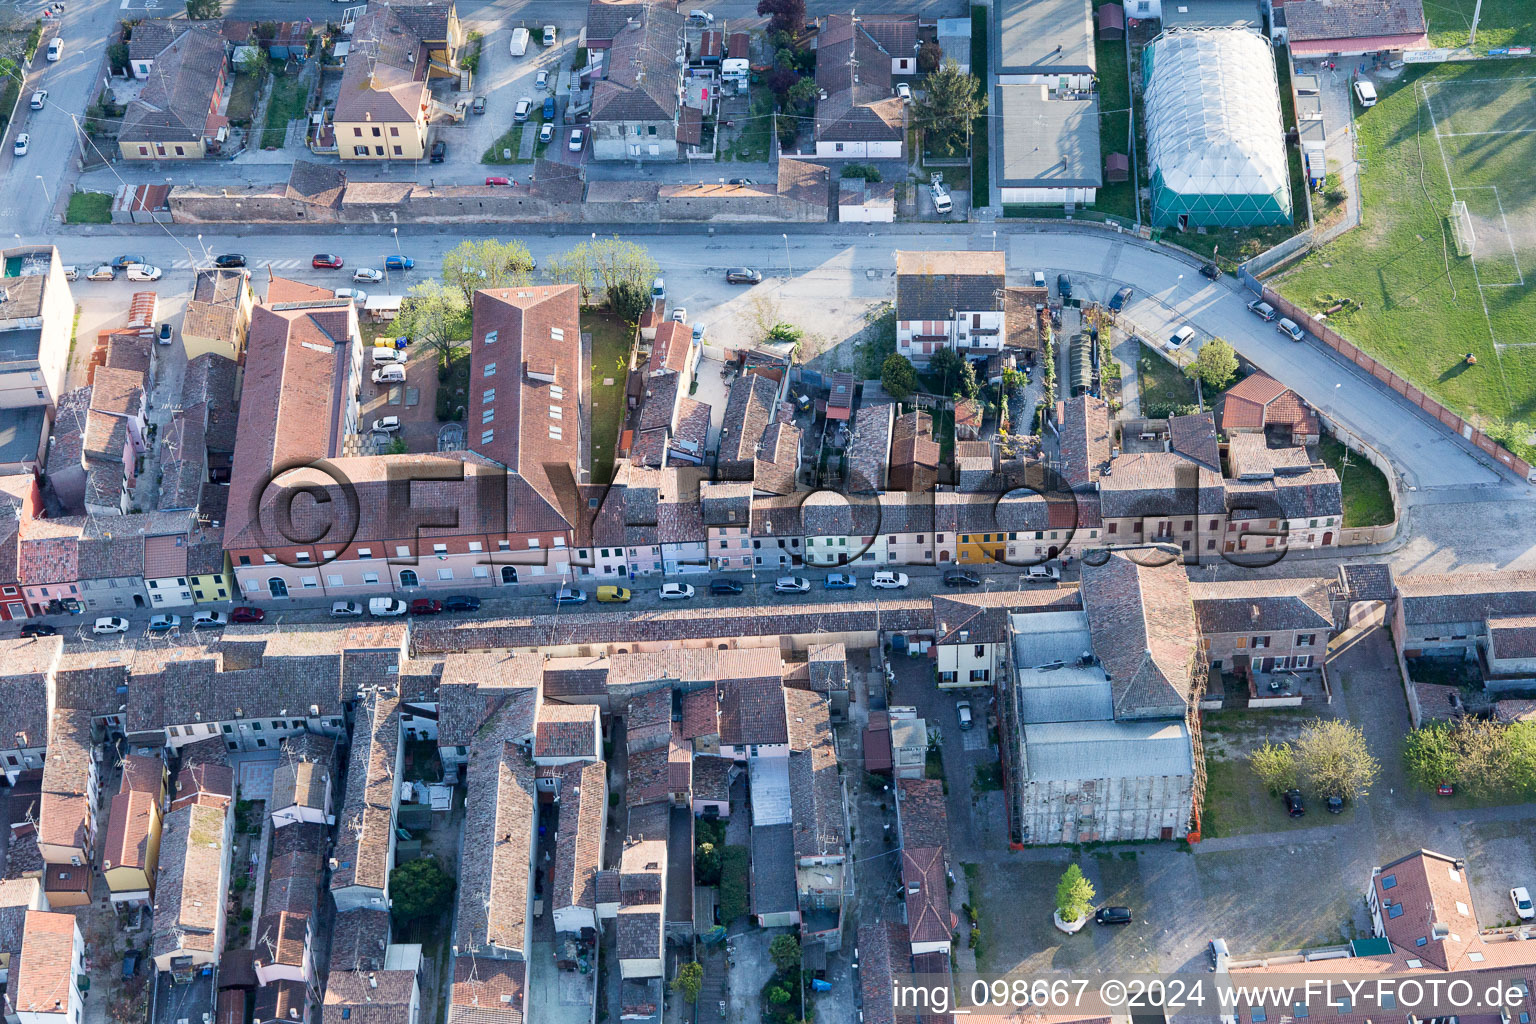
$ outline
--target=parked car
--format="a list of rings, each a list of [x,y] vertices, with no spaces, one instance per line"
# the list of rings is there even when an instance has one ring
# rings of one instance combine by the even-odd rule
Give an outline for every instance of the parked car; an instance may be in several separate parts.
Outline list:
[[[431,147],[429,159],[429,163],[443,163],[445,160],[447,149],[446,141],[438,140]]]
[[[133,978],[138,972],[142,957],[141,951],[136,949],[128,949],[124,955],[122,970],[122,976],[125,980]]]
[[[1052,582],[1060,579],[1060,572],[1058,567],[1049,563],[1042,563],[1030,566],[1026,569],[1025,578],[1031,582]]]
[[[1325,809],[1332,814],[1342,814],[1345,802],[1344,797],[1336,796],[1328,796],[1325,800]]]
[[[555,45],[557,41],[557,27],[552,24],[547,24],[543,27],[542,34],[542,42],[543,46],[548,47]]]
[[[1285,792],[1283,796],[1283,802],[1288,815],[1293,818],[1305,816],[1305,806],[1302,794],[1299,790],[1293,789]]]
[[[1208,279],[1213,281],[1218,280],[1222,277],[1222,272],[1218,265],[1212,262],[1203,264],[1200,270],[1200,274]]]
[[[679,306],[674,308],[670,317],[671,321],[678,323],[687,323],[687,307]]]
[[[1061,299],[1065,302],[1071,299],[1072,295],[1072,287],[1069,276],[1064,273],[1058,274],[1057,287]]]
[[[1299,326],[1295,322],[1288,318],[1281,318],[1277,324],[1277,330],[1284,335],[1288,337],[1293,341],[1300,342],[1304,340],[1305,334]]]
[[[598,603],[628,603],[631,599],[632,593],[629,589],[613,585],[606,585],[597,587],[596,596]]]
[[[78,280],[80,276],[78,268],[74,265],[65,265],[61,268],[67,281],[73,282]]]
[[[556,102],[554,96],[546,96],[543,101],[541,113],[544,121],[554,121],[556,114]]]
[[[1536,909],[1533,904],[1527,888],[1522,886],[1510,889],[1510,895],[1513,905],[1520,920],[1530,920],[1536,917]]]
[[[1266,302],[1260,299],[1255,299],[1246,304],[1249,311],[1257,315],[1263,320],[1267,322],[1274,320],[1277,314],[1273,307]]]
[[[387,257],[384,262],[385,269],[390,270],[411,270],[414,266],[414,262],[412,258],[401,255],[392,255]]]
[[[959,700],[956,705],[957,716],[959,721],[959,727],[963,730],[970,730],[974,725],[971,705],[968,700]]]
[[[57,62],[62,58],[63,42],[62,37],[56,36],[50,41],[46,58],[48,62]]]
[[[242,254],[222,254],[214,258],[213,267],[223,269],[239,269],[247,266],[247,258]]]
[[[685,600],[693,598],[695,594],[695,588],[691,585],[675,583],[667,583],[662,586],[659,595],[660,600]]]
[[[161,323],[157,336],[157,343],[161,345],[170,345],[173,340],[173,326],[167,321]]]
[[[540,126],[538,136],[539,143],[548,145],[552,140],[555,132],[555,125],[548,121]]]
[[[363,606],[357,601],[334,601],[329,612],[331,618],[340,618],[361,617],[364,612]]]
[[[656,277],[653,282],[651,295],[653,303],[659,300],[664,302],[666,294],[665,283],[663,277]]]
[[[13,144],[13,154],[16,156],[24,156],[28,153],[30,138],[29,133],[18,133]]]
[[[874,574],[871,583],[875,589],[897,589],[906,588],[909,584],[909,579],[906,573],[883,571]]]
[[[897,84],[895,88],[895,95],[905,103],[912,103],[912,94],[910,84],[903,82]]]
[[[474,100],[472,106],[473,113],[477,115],[484,115],[486,107],[486,100],[484,96],[477,96]]]
[[[404,600],[394,598],[383,597],[368,599],[368,612],[375,617],[396,617],[406,614],[408,606]]]
[[[513,29],[510,41],[510,56],[519,58],[525,54],[530,38],[530,31],[524,27],[518,27]]]
[[[1229,948],[1225,940],[1217,938],[1210,941],[1208,945],[1208,954],[1213,970],[1220,970],[1230,958]]]
[[[943,579],[944,585],[951,587],[964,586],[971,587],[980,586],[982,581],[978,576],[972,573],[963,571],[952,571],[946,573]]]
[[[140,263],[128,265],[125,271],[127,279],[134,282],[151,282],[158,281],[162,275],[162,269],[151,265]]]
[[[512,184],[511,179],[505,176],[487,176],[484,183],[488,186],[508,186]]]
[[[106,635],[127,632],[130,623],[124,618],[112,616],[98,618],[93,622],[92,633],[99,635]]]
[[[581,127],[576,127],[571,130],[568,143],[568,150],[571,152],[580,152],[584,149],[586,134],[586,130]]]
[[[54,626],[44,623],[28,623],[22,626],[20,633],[21,638],[34,638],[58,635],[59,630]]]
[[[91,281],[111,281],[115,279],[115,272],[112,266],[105,264],[101,264],[96,267],[87,275],[87,279]]]
[[[1047,287],[1046,277],[1043,271],[1035,269],[1032,273],[1032,286],[1043,289]]]
[[[727,284],[754,284],[761,283],[762,279],[761,272],[751,268],[742,267],[728,270],[726,276]]]
[[[360,268],[356,270],[352,276],[353,281],[359,283],[381,283],[384,279],[384,275],[382,271],[371,268]]]
[[[691,24],[698,25],[706,25],[713,21],[715,15],[702,9],[691,9],[686,20]]]
[[[367,299],[368,293],[362,289],[344,288],[333,291],[336,299],[350,299],[354,301],[356,305],[360,307],[364,305]]]
[[[717,578],[710,581],[710,591],[711,595],[735,595],[743,593],[744,589],[743,584],[734,580]]]
[[[147,629],[152,632],[165,632],[180,628],[181,622],[180,615],[168,614],[157,614],[150,618]]]
[[[393,415],[375,419],[372,424],[372,431],[378,433],[392,433],[398,431],[401,425],[399,416]]]
[[[124,269],[133,264],[141,264],[147,262],[144,257],[136,255],[121,255],[112,260],[112,267],[119,270]]]
[[[419,598],[411,601],[409,610],[411,615],[428,615],[441,613],[444,607],[443,602],[427,598]]]
[[[1454,795],[1454,788],[1452,784],[1443,782],[1437,786],[1436,792],[1438,796],[1449,797]]]
[[[1176,330],[1169,340],[1169,346],[1172,348],[1179,348],[1185,345],[1195,337],[1195,330],[1190,325],[1184,325]]]
[[[248,606],[241,606],[233,609],[230,613],[230,621],[234,623],[262,623],[266,615],[262,609]]]
[[[1114,907],[1106,906],[1098,909],[1095,913],[1095,921],[1101,925],[1113,925],[1130,923],[1132,919],[1131,909],[1127,907]]]
[[[802,593],[809,592],[811,585],[809,580],[803,577],[786,576],[780,577],[775,581],[774,590],[779,593]]]
[[[390,364],[404,364],[408,359],[407,353],[398,349],[375,346],[372,350],[372,362],[374,366],[378,366]]]
[[[340,256],[332,254],[322,254],[315,254],[312,259],[312,267],[318,269],[339,269],[343,267],[343,261]]]
[[[1122,310],[1134,294],[1134,289],[1130,286],[1125,286],[1118,290],[1116,294],[1112,297],[1108,305],[1109,309],[1117,312]]]
[[[857,585],[857,579],[855,575],[848,573],[829,573],[825,579],[824,584],[825,589],[855,589]]]
[[[41,110],[45,106],[48,95],[47,89],[40,89],[33,92],[29,104],[31,110]]]
[[[212,611],[199,611],[194,614],[192,625],[192,629],[213,628],[223,628],[229,623],[228,613]]]
[[[744,186],[757,184],[754,179],[746,178],[732,178],[728,180],[728,184],[735,186]]]
[[[371,375],[372,382],[376,384],[384,384],[403,383],[406,379],[405,367],[397,363],[382,366],[374,370]]]
[[[444,601],[444,610],[448,612],[471,612],[478,611],[481,606],[481,601],[478,597],[462,595],[449,596]]]
[[[1377,104],[1378,98],[1374,85],[1369,81],[1362,79],[1357,79],[1354,84],[1354,93],[1362,108],[1370,108]]]
[[[587,594],[578,588],[568,585],[564,585],[552,596],[553,602],[558,606],[568,604],[584,604],[587,600]]]
[[[530,97],[522,97],[517,100],[514,110],[513,117],[514,123],[522,123],[528,120],[532,110],[533,102]]]

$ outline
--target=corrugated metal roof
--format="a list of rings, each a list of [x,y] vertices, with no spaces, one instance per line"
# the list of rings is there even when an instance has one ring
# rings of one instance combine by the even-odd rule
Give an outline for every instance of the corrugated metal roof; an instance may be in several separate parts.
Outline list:
[[[788,823],[792,821],[788,757],[754,758],[749,764],[749,778],[754,828]]]
[[[1025,731],[1028,781],[1045,781],[1192,775],[1192,751],[1187,731],[1183,721],[1145,721],[1125,722],[1097,721],[1027,725]]]

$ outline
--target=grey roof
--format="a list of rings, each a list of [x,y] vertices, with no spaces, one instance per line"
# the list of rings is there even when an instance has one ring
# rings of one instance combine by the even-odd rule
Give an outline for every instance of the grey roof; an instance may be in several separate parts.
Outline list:
[[[889,464],[892,430],[896,409],[894,405],[870,405],[866,403],[855,413],[850,440],[845,453],[849,491],[856,493],[883,490],[887,479],[886,471]]]
[[[121,142],[196,142],[203,138],[212,101],[225,61],[224,41],[219,34],[200,28],[189,28],[157,55],[140,95],[127,106],[119,137]]]
[[[951,320],[957,313],[972,311],[997,311],[1003,309],[1003,291],[1005,282],[1006,254],[1002,252],[978,251],[897,251],[896,256],[897,292],[896,311],[901,320]]]
[[[1329,586],[1326,578],[1244,579],[1215,583],[1191,583],[1191,595],[1197,620],[1203,634],[1243,632],[1247,633],[1312,629],[1325,633],[1332,627]]]
[[[1481,621],[1485,618],[1536,614],[1536,571],[1522,570],[1397,576],[1397,585],[1405,622],[1411,624],[1431,624]]]
[[[644,4],[633,7],[633,20],[620,27],[614,36],[605,65],[607,77],[593,84],[592,121],[671,121],[677,116],[679,105],[679,71],[676,58],[680,43],[683,18],[677,11],[653,4]]]
[[[1285,23],[1291,40],[1302,41],[1363,37],[1423,34],[1427,30],[1422,0],[1307,0],[1285,3]]]
[[[1082,655],[1093,651],[1087,614],[1080,611],[1057,611],[1013,615],[1015,672],[1022,721],[1028,724],[1058,722],[1111,720],[1114,709],[1111,687],[1102,667],[1096,663],[1081,664]]]
[[[1339,583],[1349,601],[1389,601],[1395,592],[1395,587],[1391,563],[1378,563],[1346,563],[1339,566]]]
[[[133,27],[128,50],[130,60],[153,60],[170,44],[179,29],[187,28],[186,23],[180,23],[167,19],[147,19]]]
[[[1148,776],[1189,776],[1193,771],[1192,748],[1185,724],[1181,721],[1108,722],[1098,721],[1025,725],[1024,730],[1028,781],[1037,782],[1132,778]]]
[[[1093,640],[1093,650],[1112,683],[1116,718],[1131,718],[1184,713],[1189,698],[1198,636],[1189,594],[1189,581],[1177,558],[1160,565],[1141,564],[1130,556],[1146,557],[1146,550],[1114,553],[1101,565],[1084,563],[1081,590]]]
[[[860,20],[850,15],[833,14],[828,16],[817,40],[816,82],[823,96],[816,105],[816,135],[819,140],[854,141],[899,141],[904,138],[905,104],[891,92],[891,57],[864,28]]]
[[[1263,18],[1258,0],[1200,0],[1194,3],[1183,2],[1164,5],[1162,13],[1162,24],[1164,28],[1224,28],[1245,29],[1258,32],[1263,30]]]
[[[367,706],[358,710],[348,769],[345,799],[338,817],[337,837],[333,857],[339,862],[331,877],[330,887],[333,891],[355,885],[385,890],[394,838],[393,829],[398,780],[394,777],[400,734],[398,697],[377,697],[370,716]]]
[[[751,831],[751,914],[758,915],[789,912],[798,909],[795,869],[795,848],[792,824],[782,824],[753,827]]]
[[[1005,187],[1099,187],[1104,183],[1099,134],[1099,105],[1096,93],[1085,98],[1053,98],[1049,86],[1041,84],[1002,84],[998,88],[1002,119],[1002,168],[999,184]]]
[[[1191,460],[1176,452],[1151,452],[1147,453],[1124,453],[1111,459],[1107,470],[1099,477],[1099,493],[1102,516],[1106,519],[1188,515],[1197,512],[1202,515],[1222,514],[1227,509],[1221,477],[1206,466]]]
[[[777,382],[763,374],[748,374],[732,382],[718,442],[718,458],[723,479],[752,480],[755,469],[754,459],[765,430],[774,415],[774,401],[778,387]],[[735,472],[727,472],[727,467],[734,467]]]
[[[1214,416],[1211,411],[1169,417],[1169,439],[1172,450],[1178,452],[1216,472],[1220,472],[1220,455]]]
[[[586,34],[588,40],[611,40],[631,18],[636,16],[643,4],[639,2],[611,2],[611,0],[589,0],[587,11]]]
[[[998,75],[1030,74],[1094,73],[1096,69],[1091,0],[1004,0],[995,8],[1002,59],[997,70]]]

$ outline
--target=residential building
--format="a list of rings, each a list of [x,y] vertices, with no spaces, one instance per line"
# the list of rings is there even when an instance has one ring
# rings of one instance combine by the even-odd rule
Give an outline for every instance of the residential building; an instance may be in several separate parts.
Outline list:
[[[1203,462],[1176,451],[1122,454],[1113,457],[1098,478],[1099,511],[1103,524],[1102,540],[1108,548],[1135,547],[1155,543],[1166,545],[1191,564],[1217,552],[1225,531],[1226,517],[1225,496],[1219,472]]]
[[[898,410],[896,404],[888,403],[870,405],[866,402],[855,414],[845,457],[848,493],[878,493],[888,490],[893,430]]]
[[[62,655],[63,637],[8,638],[0,642],[0,762],[8,785],[14,786],[20,773],[34,771],[44,766],[44,756],[49,740],[49,728],[55,700],[55,671]]]
[[[1005,253],[976,251],[897,251],[896,256],[897,292],[897,351],[920,368],[925,367],[933,353],[941,348],[954,348],[965,354],[1001,351],[1004,338]]]
[[[801,521],[801,504],[804,497],[797,495],[754,498],[752,509],[752,525],[753,567],[772,572],[799,566],[804,562],[804,533]]]
[[[916,709],[911,707],[894,707],[889,710],[888,723],[890,754],[890,771],[897,779],[919,779],[925,777],[928,736],[925,720],[917,717]]]
[[[540,707],[535,730],[532,758],[535,764],[541,766],[561,766],[579,762],[601,760],[603,744],[599,708],[591,704],[566,704],[547,702]]]
[[[1314,445],[1319,441],[1320,430],[1318,416],[1301,397],[1261,371],[1256,371],[1234,385],[1221,397],[1220,429],[1228,438],[1240,433],[1261,433],[1279,442],[1300,446]]]
[[[187,303],[180,333],[189,363],[204,355],[212,354],[237,362],[242,360],[247,333],[254,307],[254,293],[249,283],[248,271],[206,268],[195,271],[194,290]]]
[[[159,611],[190,607],[194,603],[188,568],[189,538],[185,533],[145,537],[143,541],[144,562],[143,575],[151,607]]]
[[[792,494],[798,489],[801,460],[802,429],[781,419],[774,419],[764,431],[754,456],[753,489],[755,493],[782,495]]]
[[[357,1021],[361,1024],[418,1024],[421,1009],[420,990],[417,972],[413,970],[393,970],[371,971],[332,970],[327,977],[321,1021],[325,1024],[338,1024],[342,1021]]]
[[[757,453],[765,431],[775,418],[777,404],[782,392],[780,382],[764,374],[749,373],[735,379],[732,383],[717,443],[718,450],[715,479],[727,481],[751,481],[755,479]]]
[[[681,49],[683,20],[682,13],[653,3],[624,5],[624,22],[616,24],[608,47],[594,52],[591,120],[593,160],[676,161],[682,156],[682,146],[699,144],[697,124],[687,125],[684,117]],[[594,5],[589,10],[605,11],[610,5]]]
[[[429,61],[429,77],[458,78],[457,57],[466,37],[453,0],[408,0],[394,5],[394,13],[399,20],[416,34],[426,48]]]
[[[302,823],[329,824],[334,821],[333,810],[335,763],[335,740],[326,734],[305,732],[289,738],[283,743],[279,762],[273,774],[271,798],[267,805],[274,829],[287,825]]]
[[[941,784],[935,779],[900,780],[897,787],[897,826],[902,848],[901,874],[906,928],[913,954],[948,953],[950,942],[958,926],[958,919],[949,906],[947,851],[948,844],[947,817]]]
[[[419,160],[426,155],[427,125],[432,107],[427,81],[431,54],[426,42],[397,13],[397,8],[387,3],[370,3],[354,23],[351,45],[332,116],[338,155],[344,160],[376,161]]]
[[[891,76],[909,76],[917,73],[917,56],[922,43],[934,39],[934,27],[931,21],[925,28],[917,14],[902,15],[886,14],[860,15],[859,21],[864,29],[891,58]]]
[[[937,488],[942,449],[934,435],[932,414],[921,410],[915,410],[897,417],[892,428],[888,472],[889,485],[892,491],[924,495],[932,493]],[[939,561],[949,561],[949,556],[945,553]]]
[[[128,52],[130,69],[134,78],[143,81],[147,80],[155,61],[174,39],[179,31],[187,27],[186,23],[168,19],[151,18],[143,20],[133,27]]]
[[[941,689],[961,689],[987,685],[1001,678],[1010,657],[1009,629],[1012,613],[1019,610],[1044,611],[1079,609],[1081,605],[1079,592],[1066,588],[1042,588],[1014,592],[955,592],[937,595],[932,599],[935,661],[937,684]]]
[[[19,962],[6,985],[7,1010],[19,1024],[80,1024],[83,1018],[85,996],[80,983],[86,978],[83,964],[84,942],[74,915],[29,909],[26,913]]]
[[[394,844],[405,752],[400,741],[399,698],[376,693],[358,709],[349,759],[345,794],[332,859],[330,891],[339,912],[355,909],[381,909],[389,906],[388,877],[395,864]]]
[[[1337,473],[1320,462],[1314,463],[1303,447],[1271,448],[1262,433],[1233,433],[1228,446],[1229,479],[1224,482],[1228,519],[1223,547],[1224,552],[1262,553],[1271,550],[1297,549],[1309,550],[1337,545],[1343,517],[1342,489]]]
[[[607,822],[606,766],[600,759],[566,763],[560,770],[557,806],[559,818],[555,841],[552,886],[548,900],[556,933],[580,934],[583,928],[597,930],[596,874],[602,868],[604,839]]]
[[[176,22],[170,42],[148,62],[143,88],[127,107],[119,127],[118,148],[124,160],[201,159],[220,150],[228,135],[228,120],[223,111],[227,103],[228,70],[223,36],[207,27]],[[147,62],[141,59],[135,67],[135,72]]]
[[[663,570],[669,576],[709,573],[711,566],[708,553],[708,538],[703,519],[700,501],[700,487],[704,474],[702,470],[680,467],[661,470],[661,484],[657,507],[657,538],[660,542]]]
[[[851,500],[833,491],[820,490],[803,497],[800,508],[801,528],[805,538],[805,560],[807,565],[826,566],[848,566],[875,557],[874,539],[879,530],[879,505],[873,500]]]
[[[705,481],[700,484],[700,508],[705,529],[709,562],[715,571],[750,570],[753,566],[753,547],[751,539],[751,515],[754,484],[746,482],[725,482]]]
[[[42,499],[36,478],[29,473],[23,472],[0,477],[0,622],[26,617],[28,613],[24,590],[20,584],[19,557],[21,521],[35,516],[41,508]],[[0,421],[5,415],[0,412]]]
[[[522,1024],[527,1003],[526,962],[481,958],[462,953],[454,957],[452,984],[449,992],[446,1024]]]
[[[160,792],[137,789],[125,789],[112,798],[102,862],[102,873],[107,883],[114,909],[152,905],[162,828]]]
[[[1221,584],[1191,583],[1191,594],[1205,658],[1212,670],[1240,673],[1249,666],[1255,671],[1306,670],[1321,666],[1333,628],[1330,590],[1326,580],[1306,577],[1291,579],[1246,579]]]
[[[59,708],[53,712],[43,768],[37,827],[39,850],[46,864],[85,867],[94,864],[98,783],[98,769],[92,750],[94,744],[93,717],[90,712]]]
[[[233,817],[231,807],[196,802],[172,811],[165,818],[155,897],[150,953],[156,969],[176,976],[191,975],[199,966],[216,964],[225,947],[226,900],[229,878]]]
[[[56,251],[52,246],[20,246],[0,251],[0,292],[5,298],[0,304],[0,427],[4,428],[0,450],[0,466],[8,473],[34,472],[45,463],[48,411],[63,397],[74,322],[74,303]]]
[[[802,942],[823,942],[829,949],[841,948],[843,927],[843,911],[853,892],[852,864],[849,859],[848,810],[832,730],[828,697],[819,693],[786,688],[785,701],[790,732],[789,779],[797,893]]]
[[[816,82],[820,93],[815,114],[816,156],[821,159],[904,159],[906,135],[906,106],[893,92],[891,80],[892,57],[868,31],[857,15],[828,14],[817,40]]]
[[[1351,57],[1424,49],[1430,46],[1422,0],[1383,0],[1379,3],[1332,4],[1316,0],[1291,0],[1275,7],[1275,34],[1286,41],[1296,59]]]

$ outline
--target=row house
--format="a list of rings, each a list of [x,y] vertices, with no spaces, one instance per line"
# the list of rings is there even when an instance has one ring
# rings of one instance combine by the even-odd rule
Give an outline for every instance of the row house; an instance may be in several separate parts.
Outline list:
[[[388,907],[388,878],[394,866],[394,840],[400,796],[404,749],[400,741],[399,698],[377,693],[358,710],[349,759],[346,789],[331,866],[330,892],[339,911]]]
[[[702,512],[700,489],[703,474],[701,470],[676,468],[662,471],[662,486],[657,506],[658,538],[661,544],[664,573],[669,576],[709,573],[711,566],[708,554],[708,540]]]
[[[262,914],[256,923],[253,967],[258,984],[267,985],[284,981],[314,986],[317,981],[314,947],[321,925],[319,917],[322,901],[320,889],[329,832],[323,824],[308,823],[272,831]]]
[[[900,159],[904,157],[907,122],[906,104],[894,94],[891,75],[893,57],[866,29],[863,20],[854,15],[828,15],[817,38],[816,82],[819,94],[815,115],[816,157],[823,159]]]
[[[1205,658],[1213,673],[1227,671],[1241,674],[1247,667],[1258,673],[1277,670],[1306,670],[1322,666],[1333,625],[1330,590],[1325,579],[1314,578],[1249,579],[1220,583],[1191,583],[1191,594]]]
[[[1228,446],[1229,479],[1225,483],[1228,520],[1222,551],[1252,553],[1281,547],[1287,550],[1310,550],[1338,545],[1343,516],[1342,489],[1335,471],[1311,459],[1304,447],[1270,447],[1263,433],[1238,433],[1231,436]]]
[[[608,808],[605,763],[597,759],[566,762],[560,769],[557,796],[557,829],[555,834],[552,882],[548,900],[556,933],[580,935],[583,929],[598,929],[596,877],[602,867]]]
[[[616,467],[614,484],[610,486],[581,485],[578,492],[578,521],[574,544],[577,549],[575,563],[583,577],[605,579],[627,576],[629,566],[625,541],[624,479],[629,471],[629,463],[623,462]]]
[[[101,867],[115,911],[152,905],[163,823],[162,809],[168,789],[165,765],[161,758],[130,755],[125,761],[120,791],[112,798]]]
[[[38,822],[38,848],[46,864],[84,867],[94,864],[99,783],[97,762],[93,754],[95,736],[91,712],[59,708],[53,713],[42,775]]]
[[[1479,663],[1485,687],[1489,691],[1529,689],[1536,674],[1536,572],[1520,571],[1409,575],[1395,578],[1395,598],[1389,607],[1394,641],[1401,655],[1410,658],[1438,658]]]
[[[420,987],[417,969],[358,971],[334,970],[328,974],[321,1017],[326,1024],[355,1018],[374,1024],[418,1024],[421,1013]]]
[[[828,699],[820,694],[803,690],[785,689],[787,719],[790,730],[789,779],[795,861],[796,890],[799,904],[802,941],[823,943],[830,949],[840,948],[843,928],[843,911],[852,894],[852,866],[849,858],[848,811],[839,768]]]
[[[942,689],[958,689],[991,685],[1003,676],[1011,655],[1009,629],[1012,615],[1019,611],[1060,611],[1081,608],[1079,593],[1073,589],[1053,587],[1010,592],[1006,591],[943,594],[933,597],[934,655],[938,686]]]
[[[10,972],[5,992],[6,1018],[21,1024],[80,1024],[83,1014],[87,977],[83,962],[85,945],[75,917],[69,914],[29,909],[25,913],[20,947],[16,965]]]
[[[683,116],[683,17],[679,12],[653,4],[626,4],[626,18],[614,28],[607,48],[592,51],[592,104],[593,158],[598,160],[675,162],[682,156],[682,147],[700,142],[696,121]]]
[[[719,482],[707,481],[700,484],[700,507],[707,538],[707,552],[710,566],[717,571],[749,570],[754,567],[751,521],[753,502],[753,484],[745,482]]]
[[[233,817],[230,803],[196,802],[171,811],[165,818],[149,953],[157,971],[188,979],[201,967],[216,965],[225,947],[226,899],[229,882]]]
[[[336,770],[335,741],[331,736],[306,731],[290,738],[283,743],[278,765],[274,770],[268,810],[274,829],[287,825],[303,823],[328,824],[333,822],[334,777]]]
[[[897,251],[896,256],[897,294],[897,351],[922,369],[937,350],[948,347],[966,355],[1001,352],[1005,336],[1004,325],[1006,254],[1002,252],[961,251]]]
[[[55,706],[55,673],[63,651],[63,637],[22,638],[0,639],[0,721],[0,763],[8,785],[14,785],[21,772],[33,771],[43,766],[52,711]]]
[[[541,767],[559,767],[576,762],[600,759],[603,741],[598,706],[590,704],[566,704],[546,702],[540,706],[531,754],[534,764]]]

